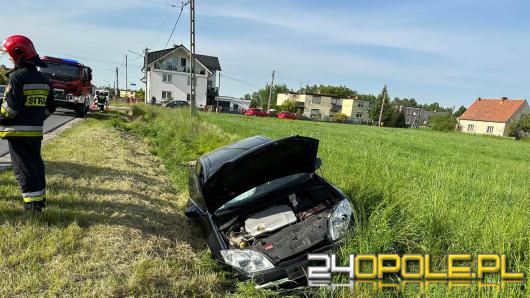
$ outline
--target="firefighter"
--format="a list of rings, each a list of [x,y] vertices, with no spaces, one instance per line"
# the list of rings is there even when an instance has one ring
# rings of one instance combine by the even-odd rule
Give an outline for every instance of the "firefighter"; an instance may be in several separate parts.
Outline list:
[[[9,82],[6,88],[4,99],[0,104],[0,137],[8,140],[13,170],[21,189],[24,202],[24,210],[41,212],[46,206],[46,195],[45,172],[43,161],[41,155],[41,143],[43,135],[43,121],[55,111],[55,103],[48,79],[38,71],[36,67],[47,67],[46,63],[40,59],[31,40],[25,36],[14,35],[7,38],[2,45],[2,52],[7,53],[14,64],[13,70],[8,73]]]

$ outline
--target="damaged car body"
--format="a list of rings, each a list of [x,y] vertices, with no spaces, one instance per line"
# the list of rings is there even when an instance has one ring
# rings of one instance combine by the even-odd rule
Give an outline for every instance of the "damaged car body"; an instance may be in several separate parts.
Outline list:
[[[348,229],[352,212],[351,204],[343,192],[315,173],[322,163],[317,154],[319,141],[309,137],[295,136],[274,140],[261,136],[254,136],[216,150],[203,156],[190,167],[190,197],[186,213],[188,217],[198,219],[205,228],[208,245],[214,257],[235,270],[243,280],[251,278],[261,286],[266,287],[304,278],[307,264],[307,253],[331,251]]]

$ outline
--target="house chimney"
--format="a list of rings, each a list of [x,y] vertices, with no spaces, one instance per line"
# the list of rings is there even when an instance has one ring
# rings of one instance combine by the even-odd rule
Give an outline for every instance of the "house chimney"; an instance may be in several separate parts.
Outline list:
[[[481,101],[481,97],[479,97],[478,96],[477,101]]]
[[[504,101],[508,99],[507,97],[502,97],[501,100]]]

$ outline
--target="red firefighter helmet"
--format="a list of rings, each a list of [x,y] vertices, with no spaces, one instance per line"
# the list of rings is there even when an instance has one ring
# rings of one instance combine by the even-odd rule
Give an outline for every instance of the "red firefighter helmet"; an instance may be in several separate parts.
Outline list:
[[[2,50],[8,53],[15,63],[19,64],[18,63],[26,61],[42,67],[47,67],[46,63],[41,60],[31,40],[25,36],[19,35],[12,35],[5,39],[2,45]]]

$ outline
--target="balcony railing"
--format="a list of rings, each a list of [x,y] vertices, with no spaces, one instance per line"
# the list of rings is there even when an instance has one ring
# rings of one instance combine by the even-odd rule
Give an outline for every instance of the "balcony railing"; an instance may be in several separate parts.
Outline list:
[[[219,95],[218,92],[218,88],[216,87],[208,87],[207,90],[207,97],[215,97]]]
[[[162,70],[172,71],[185,73],[189,73],[190,71],[190,67],[183,66],[163,65],[155,63],[154,66],[155,69]],[[197,74],[205,75],[205,70],[201,70],[199,71],[195,71],[196,75]]]

